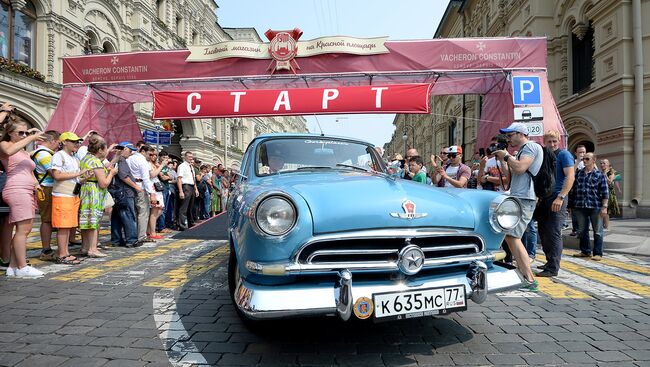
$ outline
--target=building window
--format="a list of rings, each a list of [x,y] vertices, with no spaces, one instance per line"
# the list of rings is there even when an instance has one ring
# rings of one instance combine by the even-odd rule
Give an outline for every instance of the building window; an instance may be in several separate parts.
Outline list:
[[[160,20],[163,21],[165,20],[165,14],[166,0],[157,0],[156,5],[157,15]]]
[[[192,44],[194,45],[198,45],[199,43],[199,37],[198,32],[194,31],[192,33]]]
[[[457,123],[455,119],[454,119],[450,121],[448,129],[448,145],[450,146],[455,144],[456,138],[456,131]]]
[[[106,41],[103,44],[103,53],[112,53],[116,52],[116,48],[110,42]]]
[[[590,21],[588,25],[576,26],[574,32],[572,32],[572,66],[573,88],[573,93],[578,93],[588,89],[591,85],[593,78],[593,62],[594,48],[593,42],[594,30]]]
[[[176,33],[177,35],[182,37],[183,33],[184,33],[183,24],[183,18],[179,16],[177,16],[176,19]]]
[[[238,147],[239,145],[238,133],[238,129],[236,127],[232,126],[230,128],[230,140],[231,138],[230,145],[233,146]]]
[[[4,58],[10,59],[33,68],[34,42],[35,38],[36,16],[35,8],[31,1],[28,1],[22,10],[15,10],[8,0],[0,0],[0,56]]]

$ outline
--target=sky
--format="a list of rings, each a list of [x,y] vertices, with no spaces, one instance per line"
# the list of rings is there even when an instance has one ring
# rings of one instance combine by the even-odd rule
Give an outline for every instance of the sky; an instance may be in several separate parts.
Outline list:
[[[387,36],[391,40],[424,39],[432,39],[442,16],[448,4],[448,0],[284,0],[277,1],[260,0],[217,0],[218,9],[217,14],[219,24],[225,28],[254,27],[263,40],[263,34],[267,29],[281,30],[299,28],[304,32],[300,40],[307,40],[325,36],[342,35],[360,37],[374,37]],[[308,129],[312,132],[320,133],[317,120],[325,134],[347,136],[362,139],[379,146],[390,141],[394,128],[392,124],[395,114],[346,115],[334,115],[306,116]]]

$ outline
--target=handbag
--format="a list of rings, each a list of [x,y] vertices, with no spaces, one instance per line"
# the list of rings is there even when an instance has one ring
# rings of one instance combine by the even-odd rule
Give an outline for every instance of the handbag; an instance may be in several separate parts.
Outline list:
[[[155,191],[160,192],[164,191],[164,185],[160,182],[153,182],[153,184]]]

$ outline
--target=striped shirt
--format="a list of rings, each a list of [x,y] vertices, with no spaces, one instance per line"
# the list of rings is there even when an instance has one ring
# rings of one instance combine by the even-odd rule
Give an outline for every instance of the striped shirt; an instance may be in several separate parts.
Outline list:
[[[55,153],[51,150],[44,147],[39,147],[33,154],[32,152],[32,157],[36,165],[35,171],[37,180],[41,181],[40,185],[46,187],[52,187],[54,184],[54,180],[51,174],[47,174],[47,177],[43,178],[46,174],[48,170],[52,169],[52,158]]]
[[[586,172],[586,169],[582,169],[577,171],[574,185],[575,197],[574,208],[587,208],[594,209],[601,208],[603,201],[609,198],[609,191],[606,178],[604,174],[600,171],[593,168],[591,172]]]

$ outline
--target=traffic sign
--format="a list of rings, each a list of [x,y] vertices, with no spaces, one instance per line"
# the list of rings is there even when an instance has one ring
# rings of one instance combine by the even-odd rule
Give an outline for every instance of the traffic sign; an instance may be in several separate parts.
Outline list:
[[[513,105],[541,105],[541,85],[539,76],[512,76]]]
[[[143,140],[148,144],[157,145],[161,145],[166,146],[171,145],[172,132],[162,131],[144,130],[143,135]]]

